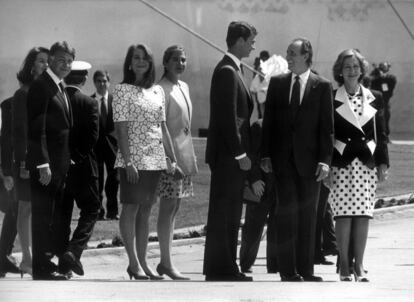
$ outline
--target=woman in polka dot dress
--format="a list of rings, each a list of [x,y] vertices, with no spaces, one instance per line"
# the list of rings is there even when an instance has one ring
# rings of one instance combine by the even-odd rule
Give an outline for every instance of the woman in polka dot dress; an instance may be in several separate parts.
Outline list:
[[[359,84],[367,71],[368,63],[364,57],[357,51],[353,49],[348,49],[339,54],[333,68],[334,77],[340,86],[334,93],[334,107],[335,145],[330,176],[326,183],[331,189],[329,201],[333,209],[336,223],[335,228],[339,254],[340,281],[352,281],[350,266],[353,260],[348,258],[350,245],[355,262],[353,269],[356,281],[369,281],[365,274],[363,267],[363,259],[368,233],[369,219],[373,218],[373,212],[376,186],[377,182],[385,179],[389,164],[386,132],[385,134],[383,103],[382,95],[376,91],[372,91]]]

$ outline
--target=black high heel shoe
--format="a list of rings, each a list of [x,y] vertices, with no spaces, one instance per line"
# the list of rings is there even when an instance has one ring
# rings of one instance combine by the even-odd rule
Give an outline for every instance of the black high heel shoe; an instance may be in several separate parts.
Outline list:
[[[190,278],[186,277],[183,275],[165,267],[160,263],[157,267],[156,269],[160,276],[164,275],[164,274],[168,276],[173,280],[190,280]]]
[[[128,274],[130,278],[131,281],[133,277],[136,280],[147,280],[150,278],[146,275],[141,275],[137,273],[132,271],[128,265],[126,272],[127,271]]]

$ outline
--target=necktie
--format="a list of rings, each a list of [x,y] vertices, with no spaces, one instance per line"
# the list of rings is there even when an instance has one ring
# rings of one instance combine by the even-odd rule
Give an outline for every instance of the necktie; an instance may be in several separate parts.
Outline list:
[[[103,125],[105,125],[107,120],[107,110],[105,102],[105,98],[103,96],[100,100],[101,103],[100,106],[101,120],[102,118]]]
[[[300,105],[300,85],[299,76],[296,76],[292,91],[290,105],[293,119],[295,118]]]
[[[62,94],[63,98],[65,102],[65,107],[67,111],[69,111],[69,107],[68,100],[67,100],[64,88],[62,83],[61,81],[58,85],[60,89],[60,91]]]

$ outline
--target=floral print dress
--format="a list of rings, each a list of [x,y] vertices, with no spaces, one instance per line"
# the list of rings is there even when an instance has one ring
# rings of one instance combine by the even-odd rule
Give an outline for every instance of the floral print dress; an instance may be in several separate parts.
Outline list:
[[[146,89],[130,84],[117,84],[113,92],[113,114],[114,122],[128,122],[128,140],[130,156],[130,160],[138,170],[164,170],[167,168],[166,161],[166,156],[163,144],[161,123],[165,121],[165,99],[163,90],[159,85],[155,85],[150,88]],[[118,150],[115,163],[115,167],[125,167],[125,163],[120,151]]]

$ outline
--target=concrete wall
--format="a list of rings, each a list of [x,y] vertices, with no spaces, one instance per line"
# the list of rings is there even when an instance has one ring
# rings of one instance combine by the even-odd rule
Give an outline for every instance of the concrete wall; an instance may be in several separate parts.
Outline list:
[[[413,49],[414,43],[389,5],[385,0],[193,0],[148,0],[154,5],[193,29],[224,49],[226,28],[230,20],[243,19],[255,25],[259,32],[257,39],[257,49],[246,62],[251,63],[260,50],[266,49],[273,53],[284,55],[287,45],[295,36],[306,36],[312,41],[315,53],[314,66],[322,75],[332,79],[331,67],[339,52],[347,48],[359,48],[370,62],[389,61],[392,65],[392,72],[397,76],[398,82],[394,98],[392,124],[393,138],[414,138],[414,125],[410,118],[414,113],[412,102],[414,95],[414,64]],[[189,61],[188,69],[184,78],[190,85],[194,107],[193,134],[197,135],[197,129],[207,127],[209,110],[208,100],[211,74],[216,63],[222,56],[219,52],[188,33],[136,0],[0,0],[0,100],[4,99],[13,93],[18,86],[15,77],[23,58],[31,47],[38,45],[49,47],[55,41],[66,40],[77,49],[77,59],[89,61],[93,66],[92,72],[98,68],[108,69],[112,75],[112,84],[121,81],[123,60],[129,44],[146,43],[152,48],[156,59],[158,76],[161,76],[162,69],[160,65],[164,49],[172,44],[179,43],[186,48]],[[394,4],[410,28],[414,32],[414,1],[394,0]],[[93,86],[90,80],[85,89],[88,93],[93,93]]]

